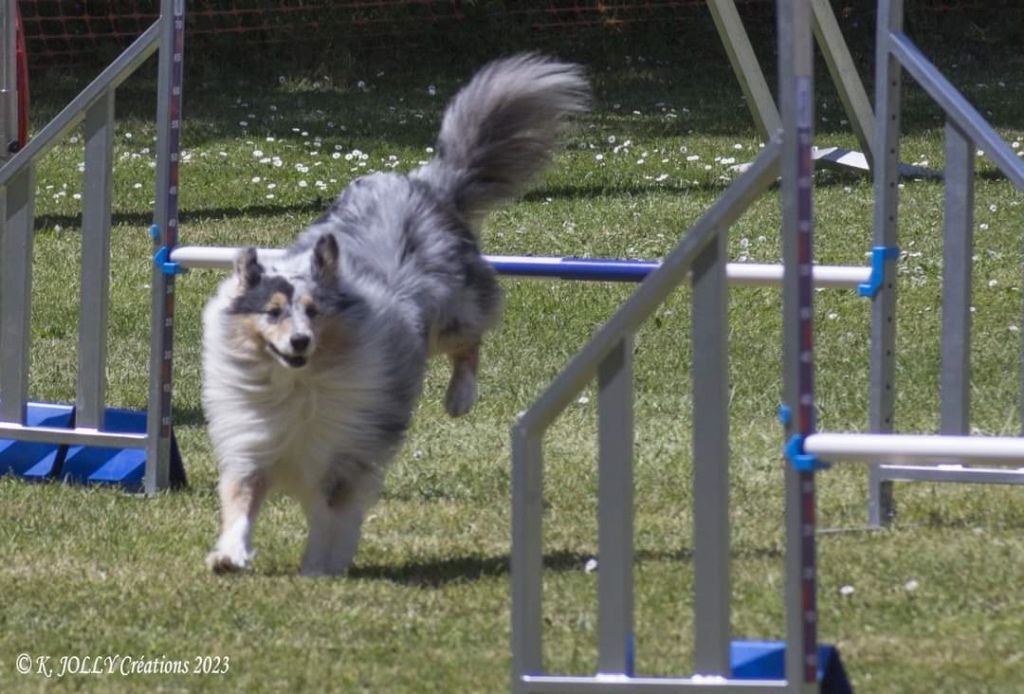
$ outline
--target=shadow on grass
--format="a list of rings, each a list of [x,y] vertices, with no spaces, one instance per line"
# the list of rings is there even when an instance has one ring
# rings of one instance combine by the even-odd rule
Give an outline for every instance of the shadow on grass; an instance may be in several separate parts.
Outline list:
[[[207,423],[204,413],[201,407],[197,406],[190,406],[186,407],[175,407],[173,411],[173,424],[177,427],[205,427]]]
[[[510,557],[506,555],[496,556],[465,556],[434,560],[414,561],[396,565],[356,565],[349,572],[348,576],[353,579],[383,580],[411,587],[438,588],[453,584],[507,576],[510,572]],[[544,554],[543,566],[546,571],[569,572],[584,572],[587,564],[595,556],[591,553],[565,550],[559,550]],[[677,551],[662,551],[640,550],[635,553],[636,563],[660,562],[693,563],[693,549],[685,548]],[[763,547],[734,551],[735,556],[748,559],[780,559],[784,556],[780,549]]]
[[[697,184],[679,185],[601,185],[561,186],[534,189],[521,197],[525,202],[541,202],[549,199],[570,200],[594,200],[611,197],[675,194],[682,195],[697,192],[723,193],[731,182],[709,182]],[[289,214],[308,215],[309,224],[327,209],[334,196],[322,197],[290,204],[262,204],[182,210],[178,219],[184,224],[202,221],[271,217]],[[82,214],[44,214],[34,217],[34,227],[37,231],[51,229],[58,225],[64,229],[76,229],[82,226]],[[115,211],[111,215],[112,226],[148,227],[153,221],[152,213]],[[864,179],[864,175],[832,169],[815,184],[821,189],[842,186]],[[994,169],[976,172],[976,180],[994,181],[1005,180],[1005,176]],[[772,183],[765,193],[777,191],[779,185]],[[344,186],[339,186],[337,192],[342,190]]]

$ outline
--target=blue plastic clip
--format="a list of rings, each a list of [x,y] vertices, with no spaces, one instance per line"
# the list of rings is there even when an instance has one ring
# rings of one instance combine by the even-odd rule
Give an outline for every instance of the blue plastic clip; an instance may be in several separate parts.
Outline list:
[[[876,246],[872,248],[871,273],[868,282],[859,284],[858,287],[858,292],[861,297],[874,298],[877,294],[881,286],[883,279],[885,262],[888,260],[894,260],[898,259],[900,251],[897,246]]]
[[[784,446],[784,454],[794,469],[800,472],[811,472],[828,469],[829,464],[821,460],[812,454],[808,454],[804,452],[804,444],[805,436],[801,434],[793,434]]]
[[[792,413],[790,407],[785,404],[780,404],[778,408],[778,418],[780,423],[785,427],[789,426],[792,420]]]
[[[154,262],[163,274],[170,275],[184,274],[188,269],[183,267],[178,263],[169,260],[170,252],[170,248],[166,246],[161,246],[156,252],[154,256]]]
[[[156,224],[152,224],[149,230],[150,235],[154,242],[159,241],[160,237],[160,227]]]

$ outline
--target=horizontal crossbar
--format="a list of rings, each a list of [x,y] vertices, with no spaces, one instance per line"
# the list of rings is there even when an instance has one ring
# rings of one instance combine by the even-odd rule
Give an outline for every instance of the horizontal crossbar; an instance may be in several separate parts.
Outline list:
[[[146,448],[148,438],[146,434],[107,432],[89,428],[66,429],[57,427],[27,426],[6,422],[0,422],[0,439],[6,439],[62,445],[78,445],[111,448]]]
[[[500,274],[519,277],[570,279],[577,280],[639,282],[660,266],[660,261],[520,256],[493,256],[484,256]],[[239,249],[223,247],[184,246],[172,249],[170,260],[184,267],[199,268],[230,268]],[[751,286],[779,286],[783,278],[782,264],[726,263],[726,276],[732,284]],[[816,286],[835,288],[854,288],[870,279],[871,267],[818,265],[814,267],[813,276]],[[261,261],[271,263],[285,253],[280,249],[259,249],[258,256]]]
[[[880,465],[878,479],[882,481],[917,481],[992,484],[1024,484],[1024,469],[1007,469],[963,466],[958,464],[948,464],[933,466],[903,465]]]
[[[1006,437],[892,434],[818,433],[807,436],[803,443],[804,453],[813,455],[827,462],[853,462],[915,465],[958,464],[1009,465],[1024,466],[1024,438]]]

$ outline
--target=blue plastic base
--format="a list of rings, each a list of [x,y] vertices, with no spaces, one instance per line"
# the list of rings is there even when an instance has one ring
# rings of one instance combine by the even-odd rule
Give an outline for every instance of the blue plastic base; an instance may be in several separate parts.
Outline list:
[[[91,484],[116,484],[132,491],[142,491],[146,459],[146,451],[142,449],[127,448],[123,449],[94,447],[73,446],[68,448],[67,455],[59,475],[60,479],[67,482]],[[112,409],[107,409],[104,414],[103,430],[115,433],[145,433],[147,425],[147,412]],[[184,472],[175,439],[172,434],[171,450],[171,486],[176,487],[184,485]]]
[[[24,478],[37,480],[58,479],[69,483],[118,485],[129,491],[142,491],[147,451],[143,449],[87,447],[0,440],[0,474],[13,474]],[[74,408],[66,405],[29,403],[27,424],[69,428],[74,426]],[[109,409],[105,411],[102,430],[117,433],[146,433],[147,412],[115,409]],[[172,488],[181,488],[187,483],[184,469],[177,443],[172,432],[171,445],[170,478]]]
[[[63,463],[65,447],[55,444],[8,440],[0,440],[0,475],[11,474],[32,480],[41,481],[55,476]],[[73,420],[73,410],[71,406],[40,403],[28,403],[26,424],[33,426],[43,426],[59,428],[71,428]]]
[[[785,643],[768,641],[732,641],[730,655],[733,677],[737,679],[783,679],[785,675]],[[852,694],[852,689],[836,648],[830,645],[819,644],[818,649],[819,666],[818,675],[822,694]]]

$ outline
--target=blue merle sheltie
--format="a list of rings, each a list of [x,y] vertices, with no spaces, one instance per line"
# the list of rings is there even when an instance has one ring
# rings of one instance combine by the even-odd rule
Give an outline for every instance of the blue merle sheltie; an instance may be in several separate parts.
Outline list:
[[[232,277],[224,280],[203,314],[203,405],[218,463],[223,528],[206,565],[216,573],[247,569],[253,556],[252,529],[266,494],[278,490],[299,500],[310,528],[300,571],[306,575],[336,575],[345,572],[356,554],[363,518],[381,488],[383,473],[398,451],[421,391],[428,356],[447,354],[452,368],[444,406],[451,417],[467,413],[477,397],[476,379],[482,335],[499,320],[503,297],[493,269],[481,255],[478,239],[484,216],[499,204],[516,198],[547,164],[564,120],[586,109],[590,90],[579,66],[526,53],[486,65],[455,97],[444,114],[433,160],[408,174],[376,173],[352,181],[322,217],[306,228],[280,259],[264,263],[252,247],[238,253]]]

